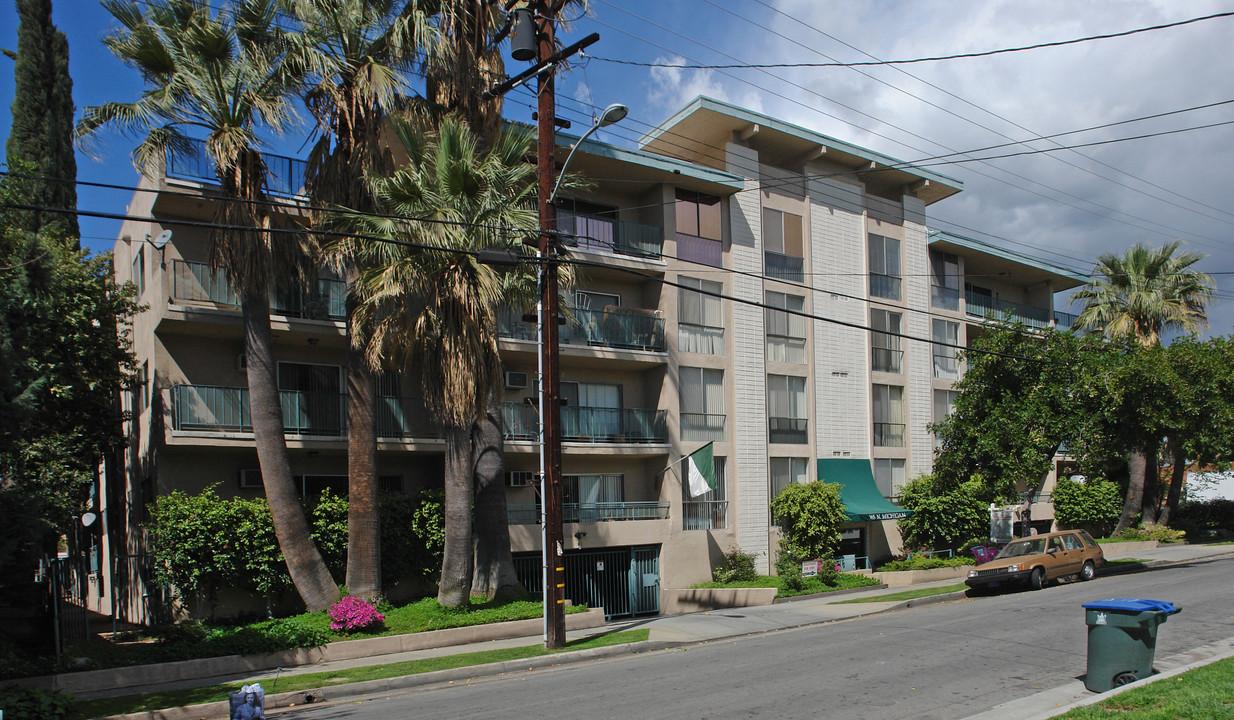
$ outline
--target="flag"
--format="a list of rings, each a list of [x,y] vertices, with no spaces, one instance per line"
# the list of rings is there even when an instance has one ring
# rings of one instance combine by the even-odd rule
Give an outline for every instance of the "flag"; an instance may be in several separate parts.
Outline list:
[[[715,489],[716,483],[713,456],[713,443],[709,443],[688,456],[688,489],[691,497],[697,497]]]

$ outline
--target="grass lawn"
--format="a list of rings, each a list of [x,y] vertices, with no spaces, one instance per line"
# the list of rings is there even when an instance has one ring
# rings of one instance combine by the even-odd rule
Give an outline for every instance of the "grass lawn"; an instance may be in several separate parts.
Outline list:
[[[1074,709],[1064,714],[1056,716],[1055,720],[1100,720],[1111,718],[1122,720],[1231,720],[1234,716],[1234,658],[1229,658],[1125,692],[1097,704]]]
[[[536,657],[563,652],[646,641],[650,630],[643,629],[601,635],[568,642],[564,649],[548,650],[542,644],[445,656],[420,660],[347,669],[342,671],[303,674],[284,677],[275,682],[263,680],[263,686],[269,694],[311,689],[506,661]],[[240,689],[244,682],[206,687],[86,701],[76,704],[71,719],[76,720],[190,705],[225,700],[228,693]]]
[[[690,587],[698,589],[719,588],[781,588],[776,597],[788,597],[864,587],[881,584],[877,580],[865,575],[846,573],[840,573],[835,585],[828,585],[815,578],[803,578],[803,587],[799,590],[792,590],[780,586],[780,578],[776,576],[769,576],[761,575],[753,580],[741,581],[734,581],[726,583],[712,582],[696,584]]]
[[[894,593],[880,595],[875,597],[853,599],[833,602],[829,604],[863,603],[876,602],[897,602],[925,597],[962,591],[968,589],[964,583],[930,588],[922,588]]]

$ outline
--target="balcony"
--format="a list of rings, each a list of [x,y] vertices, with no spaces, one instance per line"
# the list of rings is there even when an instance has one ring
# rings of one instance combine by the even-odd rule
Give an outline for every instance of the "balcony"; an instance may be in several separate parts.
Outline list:
[[[263,152],[262,157],[267,167],[267,176],[266,189],[271,194],[290,197],[302,194],[304,186],[307,163],[302,160]],[[215,164],[206,149],[204,140],[190,139],[194,151],[189,157],[175,156],[169,157],[166,168],[167,176],[190,180],[218,184],[218,180]]]
[[[1058,310],[1055,310],[1053,314],[1056,329],[1062,330],[1073,329],[1078,318],[1078,315]]]
[[[768,277],[795,283],[804,283],[804,258],[784,254],[768,250],[764,252],[765,273]]]
[[[252,427],[248,388],[193,385],[176,385],[171,388],[172,397],[173,429],[177,431],[217,433],[252,433]],[[329,437],[340,437],[346,433],[346,396],[342,394],[281,390],[280,395],[285,432],[294,435]],[[419,398],[381,397],[378,401],[378,436],[388,438],[439,437],[440,432]]]
[[[726,415],[720,414],[707,414],[682,412],[680,416],[681,422],[681,439],[688,442],[694,441],[701,442],[715,441],[722,442],[725,438],[725,429]]]
[[[891,423],[873,422],[874,443],[874,447],[905,447],[905,433],[906,425],[902,423]]]
[[[659,260],[662,255],[663,233],[658,227],[593,215],[578,214],[559,208],[557,218],[559,232],[567,236],[564,244],[582,250],[606,254],[613,254]]]
[[[615,521],[664,520],[669,518],[670,503],[657,501],[635,502],[563,503],[563,523],[590,523]],[[507,506],[508,522],[513,525],[539,524],[541,511],[539,504],[512,504]]]
[[[727,528],[727,519],[728,501],[687,501],[683,503],[683,530],[719,530]]]
[[[693,262],[716,267],[723,267],[723,244],[720,240],[709,239],[677,232],[676,238],[678,259],[689,262]]]
[[[893,276],[875,273],[870,273],[870,296],[898,301],[902,299],[902,278],[898,276]]]
[[[346,316],[346,287],[344,281],[327,278],[318,278],[316,282],[316,292],[280,288],[272,290],[270,295],[271,313],[309,319],[345,320]],[[240,302],[222,270],[211,268],[207,263],[179,260],[175,260],[173,264],[172,283],[172,301],[179,303],[191,302],[215,304],[230,307],[239,307]]]
[[[872,369],[877,372],[895,373],[898,374],[903,372],[903,358],[904,352],[901,350],[879,347],[872,347]]]
[[[931,285],[931,306],[938,309],[958,312],[960,308],[960,299],[961,295],[959,289]]]
[[[601,310],[574,309],[568,323],[561,328],[559,339],[561,343],[620,349],[628,349],[659,352],[666,351],[664,318],[657,317],[653,311],[610,309]],[[525,321],[521,312],[508,308],[499,313],[497,320],[498,337],[531,341],[536,340],[536,323]]]
[[[562,439],[566,441],[598,444],[615,443],[667,443],[666,414],[664,410],[646,409],[574,407],[566,406],[561,409]],[[506,440],[534,441],[538,439],[538,414],[536,408],[524,403],[503,403],[503,418]]]
[[[1030,327],[1042,329],[1048,327],[1050,319],[1050,310],[994,298],[984,294],[968,291],[966,295],[966,313],[970,316],[1000,320],[1007,319],[1013,322],[1018,322]]]
[[[804,444],[808,442],[808,419],[803,418],[769,417],[769,428],[768,443]]]

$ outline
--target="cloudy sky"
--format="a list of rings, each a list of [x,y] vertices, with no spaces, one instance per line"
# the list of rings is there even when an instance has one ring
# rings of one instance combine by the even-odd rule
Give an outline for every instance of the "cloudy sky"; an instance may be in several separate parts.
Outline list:
[[[1228,50],[1234,16],[1123,37],[971,59],[859,68],[687,69],[680,65],[841,63],[910,59],[996,50],[1127,31],[1234,10],[1234,1],[1164,0],[867,0],[591,0],[591,11],[560,34],[567,43],[595,30],[602,37],[559,83],[560,113],[584,128],[594,107],[619,101],[631,106],[630,118],[599,135],[609,142],[632,145],[638,136],[699,93],[729,101],[907,161],[918,161],[964,182],[965,192],[929,208],[931,226],[999,243],[1087,274],[1099,253],[1120,252],[1135,242],[1155,246],[1176,238],[1208,257],[1198,265],[1217,279],[1218,297],[1210,309],[1211,334],[1229,334],[1234,326],[1234,208],[1227,176],[1234,162],[1234,124],[1082,148],[978,162],[940,164],[928,158],[1016,141],[1026,142],[983,155],[1048,149],[1053,143],[1036,138],[1233,100],[1234,56]],[[141,87],[133,74],[108,56],[99,43],[109,18],[92,0],[55,0],[55,23],[69,35],[77,106],[134,97]],[[1234,121],[1234,103],[1059,137],[1059,144],[1092,143]],[[97,147],[102,162],[79,158],[80,178],[127,184],[135,179],[126,157],[133,142],[113,137]],[[129,199],[123,192],[83,191],[82,209],[120,212]],[[107,250],[119,223],[82,220],[87,245]],[[506,116],[528,121],[533,97],[523,89],[508,96]],[[14,47],[15,23],[10,4],[0,21],[0,47]],[[0,99],[7,107],[12,97],[11,62],[0,59]],[[303,133],[276,143],[276,150],[295,156],[303,140]],[[8,136],[8,113],[0,118],[0,135]]]

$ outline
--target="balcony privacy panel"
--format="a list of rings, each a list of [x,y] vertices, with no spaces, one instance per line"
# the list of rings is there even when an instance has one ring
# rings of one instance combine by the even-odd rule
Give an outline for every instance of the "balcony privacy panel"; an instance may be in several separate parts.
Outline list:
[[[723,245],[721,241],[709,239],[678,233],[676,239],[679,259],[690,262],[695,262],[715,267],[723,267]]]
[[[662,255],[662,233],[658,227],[618,220],[610,217],[577,213],[559,208],[557,218],[559,231],[568,237],[567,244],[591,252],[657,259]]]
[[[808,420],[803,418],[769,417],[769,433],[768,442],[775,443],[803,444],[808,442]]]
[[[216,304],[239,307],[239,299],[227,279],[225,272],[220,269],[213,269],[206,263],[177,260],[173,262],[173,276],[172,299],[177,302],[210,302]]]
[[[765,274],[769,277],[796,283],[803,283],[805,279],[804,274],[804,262],[803,258],[765,250],[764,256],[765,266]]]

